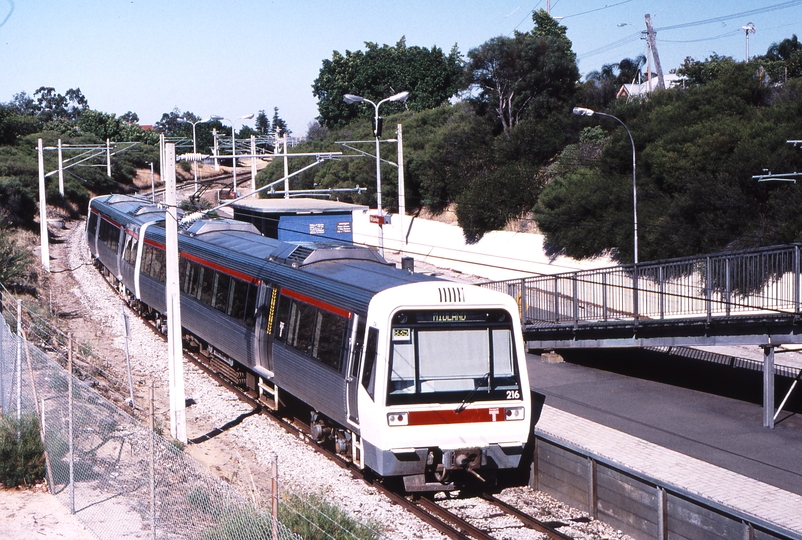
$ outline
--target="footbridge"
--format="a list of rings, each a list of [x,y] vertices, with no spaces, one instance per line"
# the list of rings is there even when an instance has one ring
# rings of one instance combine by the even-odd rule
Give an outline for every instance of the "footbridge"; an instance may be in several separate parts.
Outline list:
[[[735,345],[755,345],[764,348],[764,425],[774,426],[774,358],[776,350],[785,345],[802,343],[801,305],[802,295],[802,243],[778,246],[651,262],[485,283],[485,287],[508,293],[517,299],[524,328],[524,338],[529,349],[549,349],[616,347],[681,347]]]

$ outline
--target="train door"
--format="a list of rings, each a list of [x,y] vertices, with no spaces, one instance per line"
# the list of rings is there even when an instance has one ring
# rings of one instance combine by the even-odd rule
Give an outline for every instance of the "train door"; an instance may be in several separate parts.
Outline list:
[[[365,332],[365,323],[358,315],[354,314],[351,331],[350,346],[348,357],[349,365],[346,379],[347,395],[348,421],[355,425],[359,425],[358,403],[357,399],[359,384],[359,375]]]
[[[273,372],[273,361],[270,346],[270,342],[275,316],[278,291],[276,287],[263,283],[261,287],[259,298],[260,300],[258,305],[262,306],[258,311],[256,323],[256,335],[258,356],[257,363],[272,374]]]

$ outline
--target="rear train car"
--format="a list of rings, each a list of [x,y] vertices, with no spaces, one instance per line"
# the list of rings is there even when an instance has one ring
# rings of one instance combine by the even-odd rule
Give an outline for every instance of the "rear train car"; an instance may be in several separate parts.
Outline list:
[[[438,491],[461,488],[474,482],[492,483],[499,472],[519,469],[532,434],[532,406],[517,304],[509,295],[396,269],[370,248],[334,243],[287,243],[262,236],[251,224],[226,219],[201,219],[179,230],[179,262],[182,322],[186,341],[193,345],[217,371],[236,383],[256,391],[267,405],[278,407],[287,393],[311,408],[310,433],[319,443],[330,442],[343,457],[386,478],[402,479],[407,491]],[[165,320],[165,211],[141,198],[120,195],[93,198],[87,223],[87,242],[100,270],[116,285],[132,307],[161,325]]]

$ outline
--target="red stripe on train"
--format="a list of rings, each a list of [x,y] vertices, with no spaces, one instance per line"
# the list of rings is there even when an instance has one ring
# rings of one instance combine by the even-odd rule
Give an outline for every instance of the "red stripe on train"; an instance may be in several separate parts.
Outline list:
[[[427,425],[450,424],[469,423],[492,422],[501,422],[506,420],[505,415],[505,409],[501,407],[492,407],[494,408],[466,409],[459,412],[452,410],[422,411],[410,411],[408,414],[408,425]]]
[[[349,320],[352,316],[352,313],[347,310],[316,299],[298,292],[283,288],[280,293],[288,297],[293,298],[306,303],[325,310],[340,316]]]
[[[253,284],[260,284],[261,280],[237,271],[198,257],[185,252],[181,252],[180,256],[203,265]]]

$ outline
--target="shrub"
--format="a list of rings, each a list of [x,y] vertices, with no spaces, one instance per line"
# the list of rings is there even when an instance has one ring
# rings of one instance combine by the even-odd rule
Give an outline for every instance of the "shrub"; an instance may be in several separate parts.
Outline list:
[[[34,414],[26,414],[18,419],[13,415],[8,415],[0,419],[0,483],[7,487],[14,487],[20,485],[30,486],[43,481],[45,474],[45,468],[44,447],[41,441],[38,417]]]
[[[279,521],[294,533],[307,540],[342,539],[374,540],[378,538],[380,525],[374,523],[364,524],[352,518],[341,509],[318,495],[311,495],[304,499],[294,494],[289,496],[279,508]]]
[[[31,269],[33,262],[33,257],[30,252],[21,244],[16,234],[12,234],[0,224],[0,282],[6,286],[27,284],[31,276]]]

